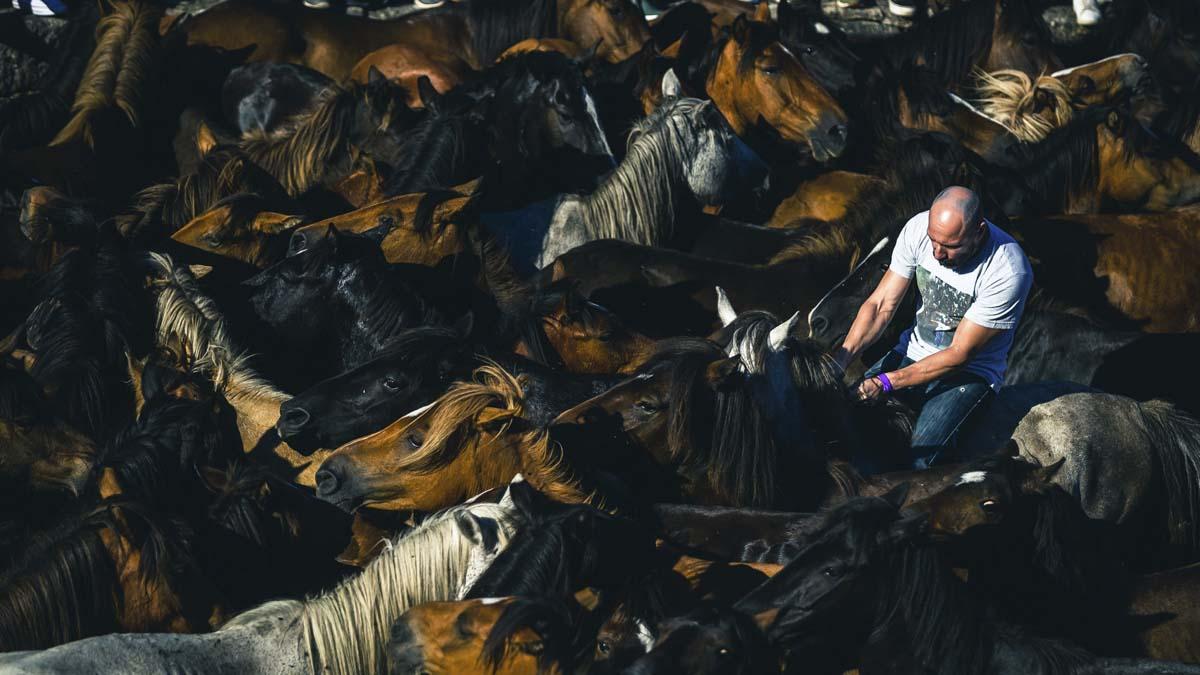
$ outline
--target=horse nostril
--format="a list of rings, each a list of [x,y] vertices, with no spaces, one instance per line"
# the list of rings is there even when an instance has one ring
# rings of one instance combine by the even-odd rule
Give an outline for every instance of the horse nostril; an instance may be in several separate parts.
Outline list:
[[[316,478],[317,495],[326,496],[334,493],[338,490],[340,483],[338,476],[332,471],[323,467],[316,473],[315,480]]]
[[[816,336],[824,334],[829,329],[829,321],[823,317],[816,317],[811,325],[812,334]]]
[[[282,413],[278,427],[285,432],[296,432],[303,428],[311,418],[310,414],[302,408],[295,407],[284,411]]]

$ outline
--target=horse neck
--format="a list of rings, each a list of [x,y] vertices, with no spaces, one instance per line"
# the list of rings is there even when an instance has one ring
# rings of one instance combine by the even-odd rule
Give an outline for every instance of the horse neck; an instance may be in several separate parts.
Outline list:
[[[877,600],[873,627],[864,650],[863,660],[885,663],[911,663],[914,671],[982,675],[989,672],[993,644],[980,609],[931,547],[908,542],[887,552],[874,566],[877,571]]]
[[[471,544],[460,533],[450,511],[432,517],[411,533],[390,545],[359,574],[343,582],[334,590],[305,602],[302,613],[304,644],[309,649],[312,672],[348,675],[385,672],[386,666],[385,650],[393,623],[409,608],[427,602],[452,599],[466,570]]]
[[[685,155],[675,148],[682,133],[670,117],[665,117],[657,127],[648,131],[633,143],[623,161],[593,192],[583,197],[566,199],[560,209],[568,205],[574,208],[574,219],[585,232],[586,239],[615,239],[651,246],[660,246],[673,237],[677,210],[684,205],[684,198],[687,193]]]

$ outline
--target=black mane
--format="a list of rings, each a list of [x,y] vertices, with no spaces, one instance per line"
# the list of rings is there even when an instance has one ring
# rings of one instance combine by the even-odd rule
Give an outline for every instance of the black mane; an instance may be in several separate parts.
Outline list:
[[[467,14],[470,23],[474,53],[479,63],[485,66],[494,62],[507,49],[518,42],[530,38],[558,38],[557,0],[472,0],[468,3]]]

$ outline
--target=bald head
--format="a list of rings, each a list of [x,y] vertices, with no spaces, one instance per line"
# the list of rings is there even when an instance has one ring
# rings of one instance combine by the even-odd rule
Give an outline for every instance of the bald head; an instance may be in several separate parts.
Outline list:
[[[933,202],[929,214],[928,234],[933,245],[935,258],[943,265],[950,268],[957,267],[959,263],[973,256],[985,238],[986,229],[980,210],[980,199],[974,191],[960,186],[951,186],[940,192]]]

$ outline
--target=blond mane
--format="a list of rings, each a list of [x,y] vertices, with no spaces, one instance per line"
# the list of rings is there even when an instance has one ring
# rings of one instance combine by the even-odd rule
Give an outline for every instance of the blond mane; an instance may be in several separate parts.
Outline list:
[[[94,146],[93,118],[100,112],[112,108],[120,109],[132,127],[138,127],[145,79],[153,65],[158,41],[158,24],[164,10],[149,2],[115,0],[113,4],[113,11],[98,22],[96,29],[96,44],[80,82],[71,111],[73,116],[48,145],[57,145],[81,139],[89,146]]]
[[[1065,126],[1074,115],[1073,97],[1068,85],[1055,77],[1043,75],[1034,80],[1020,70],[1000,70],[991,73],[980,71],[976,72],[976,87],[978,103],[982,112],[1008,128],[1016,137],[1025,142],[1039,142],[1055,129]]]

